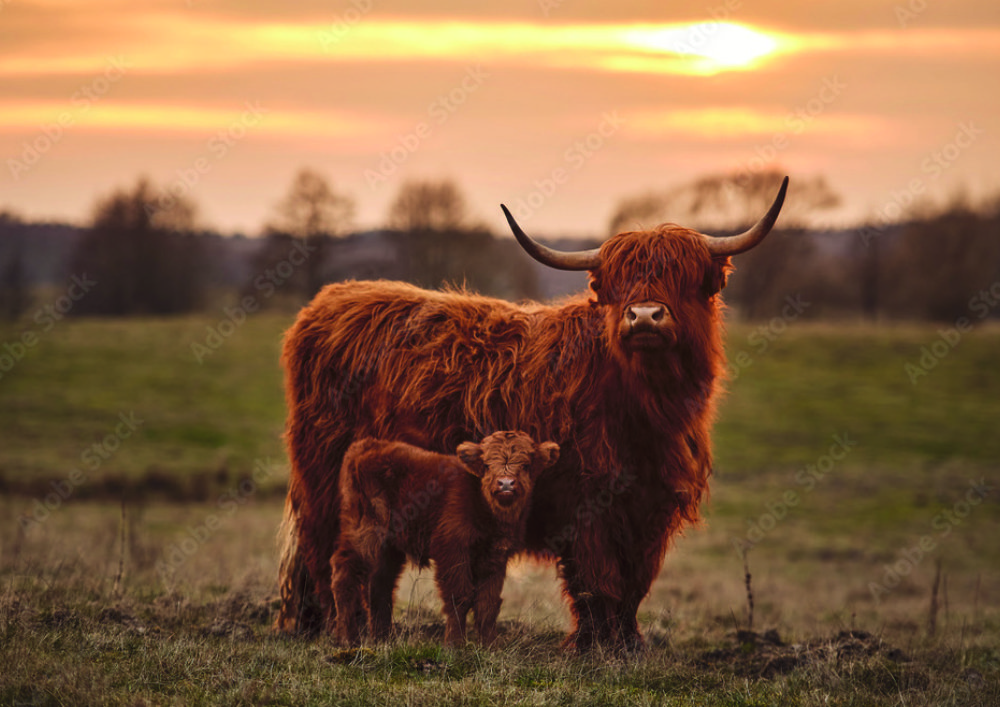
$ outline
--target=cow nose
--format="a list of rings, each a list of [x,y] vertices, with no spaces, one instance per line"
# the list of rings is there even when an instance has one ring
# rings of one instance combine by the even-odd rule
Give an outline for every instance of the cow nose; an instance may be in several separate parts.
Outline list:
[[[637,305],[632,305],[628,307],[626,314],[627,319],[631,327],[642,327],[657,328],[667,315],[666,309],[663,305],[655,303],[644,303]]]

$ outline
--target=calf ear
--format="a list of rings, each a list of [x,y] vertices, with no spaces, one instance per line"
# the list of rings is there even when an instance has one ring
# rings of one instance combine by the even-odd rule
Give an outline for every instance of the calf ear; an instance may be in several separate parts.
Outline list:
[[[539,444],[539,458],[541,462],[541,469],[545,469],[551,467],[559,460],[560,449],[559,444],[549,441]]]
[[[472,442],[464,442],[457,447],[457,454],[459,459],[463,462],[473,475],[482,478],[485,473],[485,468],[482,461],[482,449],[480,445]]]

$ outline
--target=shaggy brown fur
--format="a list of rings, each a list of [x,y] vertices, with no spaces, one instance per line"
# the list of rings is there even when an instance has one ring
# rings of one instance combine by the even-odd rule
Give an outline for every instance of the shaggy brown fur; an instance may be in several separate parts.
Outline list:
[[[473,608],[479,640],[488,644],[494,640],[508,558],[523,549],[526,515],[536,477],[558,459],[559,445],[549,442],[538,445],[524,433],[504,431],[490,435],[479,444],[468,442],[458,446],[458,457],[431,452],[400,442],[388,442],[367,438],[354,443],[346,452],[340,476],[340,542],[331,562],[338,637],[344,643],[355,645],[360,638],[359,625],[364,620],[376,641],[386,638],[390,630],[395,589],[407,558],[422,568],[435,563],[435,577],[446,617],[445,643],[455,644],[465,639],[467,613]],[[361,615],[367,605],[367,618]]]
[[[641,644],[635,614],[660,568],[668,544],[685,524],[696,522],[712,466],[710,432],[716,395],[725,365],[721,336],[721,291],[729,269],[729,258],[713,258],[699,233],[669,224],[654,231],[618,234],[601,245],[601,264],[591,272],[591,292],[558,305],[517,304],[462,292],[434,292],[395,282],[347,282],[326,286],[302,312],[286,336],[283,354],[289,415],[286,440],[293,465],[285,521],[291,535],[281,566],[282,605],[277,626],[286,630],[315,631],[333,616],[329,561],[338,540],[340,507],[338,473],[345,450],[360,437],[407,441],[440,452],[454,450],[460,441],[514,428],[561,445],[560,461],[537,483],[525,540],[530,553],[556,558],[575,624],[567,643],[583,650],[596,641],[627,647]],[[657,333],[628,339],[624,329],[632,304],[660,302],[670,315]]]

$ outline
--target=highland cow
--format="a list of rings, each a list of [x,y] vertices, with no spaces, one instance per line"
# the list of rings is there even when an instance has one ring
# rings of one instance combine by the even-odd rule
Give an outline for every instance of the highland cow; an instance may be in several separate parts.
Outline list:
[[[554,268],[590,271],[590,293],[553,305],[517,304],[458,291],[434,292],[395,282],[345,282],[326,286],[302,312],[286,335],[283,352],[288,410],[287,441],[292,467],[284,524],[286,543],[281,563],[279,629],[308,632],[318,630],[335,615],[330,586],[330,561],[340,533],[339,470],[344,453],[355,439],[366,437],[404,441],[442,453],[497,429],[520,429],[536,439],[554,440],[561,448],[559,461],[536,484],[526,532],[527,552],[555,559],[575,626],[566,644],[584,651],[596,642],[627,649],[642,645],[636,612],[660,570],[669,543],[685,526],[697,521],[712,469],[710,430],[726,364],[723,350],[721,293],[731,269],[730,257],[758,245],[774,225],[786,194],[787,177],[767,214],[744,234],[716,238],[669,223],[649,231],[620,233],[593,250],[574,253],[557,252],[530,239],[504,209],[517,241],[534,258]]]
[[[506,431],[492,434],[478,444],[467,442],[457,446],[458,457],[431,452],[403,443],[362,438],[347,450],[340,474],[340,542],[331,562],[338,638],[349,646],[359,643],[359,624],[364,617],[375,640],[383,640],[389,635],[395,590],[406,559],[423,568],[434,561],[436,582],[446,618],[445,643],[455,644],[466,639],[466,615],[473,609],[477,633],[484,644],[493,643],[508,559],[523,548],[526,516],[535,479],[558,459],[559,445],[549,442],[538,445],[524,433]]]

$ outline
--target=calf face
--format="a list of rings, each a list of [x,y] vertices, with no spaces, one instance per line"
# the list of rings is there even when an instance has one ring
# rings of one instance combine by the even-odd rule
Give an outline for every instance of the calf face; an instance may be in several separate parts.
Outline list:
[[[500,520],[513,521],[521,518],[526,511],[535,481],[540,473],[558,460],[559,446],[553,442],[536,443],[524,432],[502,431],[491,434],[480,443],[466,442],[457,447],[458,455],[472,473],[481,479],[483,496],[495,516]]]

